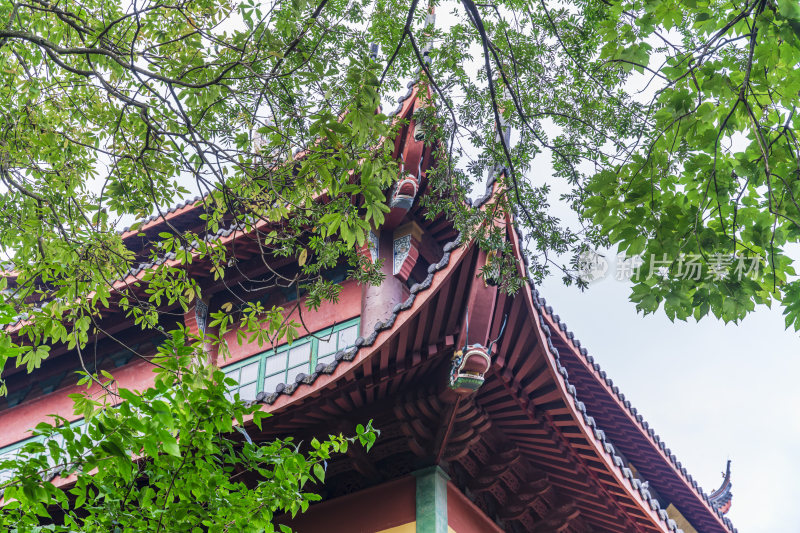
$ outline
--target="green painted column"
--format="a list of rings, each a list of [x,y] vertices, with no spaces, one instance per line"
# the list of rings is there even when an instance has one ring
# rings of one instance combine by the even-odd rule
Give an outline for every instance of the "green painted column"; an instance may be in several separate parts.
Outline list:
[[[450,478],[440,467],[434,466],[415,472],[416,482],[416,533],[447,533],[448,529],[447,504],[447,482]]]

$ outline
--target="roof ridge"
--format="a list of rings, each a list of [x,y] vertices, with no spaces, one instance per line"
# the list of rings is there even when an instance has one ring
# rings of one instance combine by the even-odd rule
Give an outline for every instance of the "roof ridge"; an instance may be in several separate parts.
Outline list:
[[[160,219],[163,220],[170,214],[187,207],[190,205],[201,201],[208,196],[208,193],[202,195],[198,195],[180,202],[167,208],[165,212],[161,213],[161,212],[150,215],[147,217],[135,221],[129,225],[117,231],[117,234],[121,235],[130,232],[133,227],[138,225],[138,230],[144,229],[143,226]]]

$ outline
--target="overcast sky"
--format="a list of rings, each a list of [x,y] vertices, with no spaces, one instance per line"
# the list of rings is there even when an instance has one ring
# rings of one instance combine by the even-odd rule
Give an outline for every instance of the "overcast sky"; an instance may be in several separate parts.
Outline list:
[[[761,309],[737,325],[711,320],[671,323],[663,313],[642,317],[628,300],[629,283],[614,280],[613,271],[605,279],[593,283],[587,293],[564,287],[557,278],[546,281],[540,290],[547,300],[603,368],[707,492],[717,488],[728,457],[732,460],[733,502],[729,517],[741,533],[798,533],[800,526],[795,505],[800,486],[800,336],[784,329],[780,309]]]

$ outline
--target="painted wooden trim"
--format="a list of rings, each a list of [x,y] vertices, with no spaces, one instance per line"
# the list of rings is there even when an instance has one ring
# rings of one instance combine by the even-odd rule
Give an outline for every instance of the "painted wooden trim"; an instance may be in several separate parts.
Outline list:
[[[259,392],[271,393],[273,390],[265,390],[264,385],[266,378],[282,375],[281,383],[290,384],[288,378],[290,373],[301,368],[305,368],[304,374],[313,374],[321,355],[326,357],[339,350],[347,348],[349,346],[338,346],[331,352],[320,355],[320,340],[354,326],[358,328],[361,317],[357,317],[317,331],[296,339],[291,343],[284,343],[246,358],[224,365],[220,367],[226,375],[236,380],[238,385],[230,389],[234,393],[247,386],[255,383],[256,387],[255,392],[252,398],[243,398],[252,401]],[[278,370],[267,372],[267,358],[280,356],[290,350],[306,345],[310,344],[308,362],[291,365],[288,361]],[[258,363],[258,369],[254,380],[249,380],[242,384],[236,371],[254,363]],[[358,329],[356,334],[353,340],[358,337]]]
[[[448,527],[458,533],[503,533],[504,531],[473,502],[466,497],[454,483],[448,482],[447,504],[448,508]]]

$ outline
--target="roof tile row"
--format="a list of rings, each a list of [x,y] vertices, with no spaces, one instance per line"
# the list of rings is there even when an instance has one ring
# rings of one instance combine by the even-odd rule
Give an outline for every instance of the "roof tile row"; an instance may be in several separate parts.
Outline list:
[[[599,376],[613,392],[637,422],[669,459],[673,465],[689,483],[701,497],[726,525],[732,533],[738,533],[732,523],[713,503],[699,484],[676,457],[672,451],[644,418],[619,389],[595,361],[588,351],[568,328],[558,315],[554,313],[552,306],[547,305],[545,300],[536,289],[532,289],[534,300],[538,305],[540,312],[546,312],[557,323],[560,330],[564,332],[566,337],[592,367]]]
[[[352,361],[361,348],[373,345],[379,333],[384,330],[391,329],[400,313],[411,308],[418,294],[431,287],[436,272],[448,266],[452,251],[460,245],[460,236],[453,241],[448,243],[444,247],[444,253],[440,261],[429,266],[428,270],[429,274],[421,283],[414,284],[410,289],[410,296],[403,302],[394,306],[388,318],[377,322],[372,333],[366,337],[358,337],[355,341],[353,346],[341,350],[336,353],[332,362],[327,364],[318,364],[313,373],[309,375],[300,373],[295,379],[295,383],[289,384],[282,383],[277,385],[275,391],[271,393],[262,392],[257,395],[255,402],[261,402],[272,405],[280,395],[290,396],[302,385],[312,385],[318,377],[324,374],[332,374],[341,363]]]

